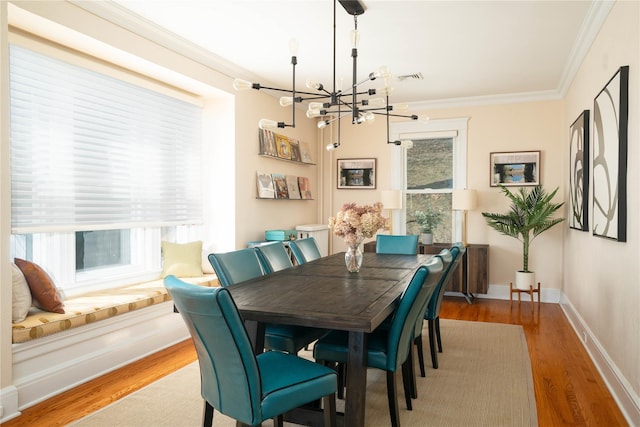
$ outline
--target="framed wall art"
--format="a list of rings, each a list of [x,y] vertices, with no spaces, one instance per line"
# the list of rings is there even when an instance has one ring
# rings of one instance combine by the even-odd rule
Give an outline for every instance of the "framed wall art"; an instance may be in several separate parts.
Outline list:
[[[624,242],[626,241],[627,197],[627,172],[628,92],[629,66],[623,66],[618,69],[614,75],[594,99],[594,117],[592,177],[593,177],[593,235]]]
[[[367,159],[337,159],[337,189],[376,189],[376,158],[369,158]]]
[[[490,173],[491,179],[490,186],[495,187],[500,185],[509,186],[535,186],[540,184],[539,174],[540,172],[540,151],[525,151],[521,152],[498,152],[490,153]]]
[[[590,114],[589,110],[584,110],[570,127],[569,176],[569,216],[568,221],[570,228],[584,231],[588,231],[588,202],[590,170],[589,165],[589,118]]]

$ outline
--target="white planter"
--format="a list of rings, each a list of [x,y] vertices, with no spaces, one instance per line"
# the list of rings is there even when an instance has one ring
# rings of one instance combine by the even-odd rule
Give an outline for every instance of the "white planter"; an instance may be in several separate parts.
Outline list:
[[[530,272],[516,271],[515,285],[517,289],[525,290],[529,290],[534,287],[535,277],[535,272]]]
[[[433,243],[433,234],[431,233],[422,233],[421,236],[421,240],[422,244],[429,245]]]

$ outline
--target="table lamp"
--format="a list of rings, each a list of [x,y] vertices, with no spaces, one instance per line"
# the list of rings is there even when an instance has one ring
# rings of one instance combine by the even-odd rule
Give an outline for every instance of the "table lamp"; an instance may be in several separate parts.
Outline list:
[[[389,226],[390,234],[393,235],[393,210],[398,209],[402,209],[403,203],[403,195],[401,190],[383,190],[381,193],[381,202],[383,205],[383,209],[389,209]]]
[[[462,226],[462,242],[464,246],[467,246],[467,211],[475,209],[477,201],[477,194],[476,190],[468,189],[454,189],[452,196],[452,209],[463,211]]]

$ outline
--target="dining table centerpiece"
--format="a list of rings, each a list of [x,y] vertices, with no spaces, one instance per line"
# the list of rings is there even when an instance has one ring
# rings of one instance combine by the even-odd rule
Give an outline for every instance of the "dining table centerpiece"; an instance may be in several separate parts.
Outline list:
[[[383,204],[378,202],[371,205],[364,205],[360,206],[354,203],[348,203],[344,204],[339,212],[333,217],[329,217],[329,228],[333,229],[334,234],[343,238],[347,246],[347,250],[345,253],[345,263],[349,272],[359,272],[362,265],[363,255],[360,247],[364,239],[373,237],[378,231],[387,227],[387,220],[382,215]]]

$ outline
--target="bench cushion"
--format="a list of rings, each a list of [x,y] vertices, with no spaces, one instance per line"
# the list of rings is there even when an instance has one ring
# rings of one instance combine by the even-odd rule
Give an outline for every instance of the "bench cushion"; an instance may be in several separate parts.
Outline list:
[[[20,343],[108,318],[124,313],[167,301],[171,299],[163,283],[163,279],[83,294],[65,300],[65,314],[48,312],[32,307],[28,315],[23,321],[13,324],[12,335],[13,343]],[[205,286],[219,286],[215,274],[194,278],[183,278],[184,281]]]

